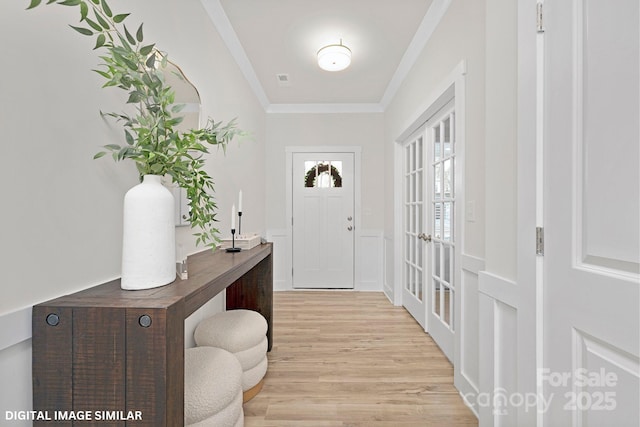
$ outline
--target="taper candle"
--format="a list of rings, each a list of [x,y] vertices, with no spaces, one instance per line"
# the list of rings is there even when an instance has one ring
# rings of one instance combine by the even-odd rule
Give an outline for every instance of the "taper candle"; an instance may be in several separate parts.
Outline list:
[[[239,199],[238,212],[243,212],[242,201],[242,190],[240,190],[239,193]]]
[[[235,230],[235,221],[236,211],[235,204],[232,205],[231,214],[231,229],[234,230]]]

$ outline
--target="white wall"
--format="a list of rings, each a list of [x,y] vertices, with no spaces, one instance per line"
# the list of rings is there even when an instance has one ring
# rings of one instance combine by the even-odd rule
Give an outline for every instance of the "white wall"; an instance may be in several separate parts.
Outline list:
[[[463,253],[479,258],[484,258],[484,180],[484,143],[485,95],[484,82],[485,78],[484,41],[484,2],[462,0],[452,2],[451,5],[395,97],[385,113],[385,192],[388,196],[385,205],[385,237],[392,238],[394,233],[393,190],[393,152],[395,141],[419,115],[429,107],[427,103],[435,94],[437,87],[462,60],[466,61],[466,104],[465,151],[466,167],[464,171],[465,200],[460,202],[464,204],[470,201],[474,203],[475,219],[464,223],[465,231],[463,246]]]
[[[387,197],[385,205],[385,237],[393,238],[394,231],[393,192],[393,150],[395,141],[419,115],[428,108],[427,101],[434,96],[438,86],[445,78],[462,60],[466,61],[467,70],[466,81],[466,149],[465,188],[466,202],[471,201],[475,203],[475,221],[466,221],[463,248],[464,253],[480,258],[484,257],[484,242],[485,238],[484,225],[484,156],[485,85],[484,2],[468,0],[453,1],[451,5],[395,97],[385,113],[385,193]]]
[[[510,0],[486,0],[486,129],[485,133],[486,225],[486,269],[506,279],[516,280],[516,265],[517,243],[516,235],[517,177],[517,43],[517,3]]]
[[[194,0],[184,2],[143,0],[135,2],[122,2],[122,9],[131,10],[132,16],[141,17],[145,22],[145,37],[156,41],[161,48],[169,53],[169,57],[179,65],[192,83],[198,88],[202,101],[202,121],[208,117],[225,121],[237,118],[239,127],[249,133],[248,137],[238,139],[229,146],[226,153],[213,147],[208,169],[216,184],[216,198],[219,209],[218,226],[222,235],[230,235],[230,208],[232,203],[238,204],[237,198],[239,190],[243,190],[243,229],[265,235],[265,196],[263,189],[265,142],[265,130],[266,124],[264,110],[255,97],[204,10],[201,2]],[[184,231],[189,232],[188,226]]]
[[[127,189],[138,181],[133,164],[115,164],[108,159],[91,160],[101,145],[122,140],[122,129],[101,119],[99,111],[121,111],[124,96],[116,89],[101,89],[101,77],[90,71],[99,61],[91,39],[82,37],[67,26],[78,22],[78,8],[49,5],[25,12],[28,2],[0,2],[0,55],[4,64],[0,82],[0,127],[2,131],[3,165],[0,169],[4,200],[0,214],[3,231],[0,269],[3,273],[3,291],[0,303],[0,336],[10,335],[16,325],[8,324],[6,314],[26,308],[37,303],[118,277],[120,268],[122,198]],[[210,115],[220,121],[238,117],[241,128],[252,133],[252,137],[229,146],[226,156],[214,151],[207,168],[215,180],[221,230],[229,228],[229,205],[236,200],[238,190],[243,189],[247,228],[263,233],[265,229],[264,163],[265,115],[206,15],[199,1],[141,0],[134,2],[115,0],[109,3],[116,12],[130,12],[131,27],[144,20],[146,40],[157,42],[183,70],[200,91],[204,116]],[[0,378],[11,379],[12,387],[0,389],[0,415],[6,410],[27,410],[31,408],[30,340],[3,348],[11,341],[4,340],[0,349]],[[196,250],[191,243],[188,251]]]
[[[384,221],[384,154],[383,148],[384,126],[383,115],[379,113],[354,113],[352,114],[267,114],[267,140],[266,161],[267,173],[265,183],[265,190],[267,198],[267,228],[272,229],[281,229],[286,228],[285,202],[286,198],[285,183],[285,146],[362,146],[362,220],[361,229],[382,229]]]

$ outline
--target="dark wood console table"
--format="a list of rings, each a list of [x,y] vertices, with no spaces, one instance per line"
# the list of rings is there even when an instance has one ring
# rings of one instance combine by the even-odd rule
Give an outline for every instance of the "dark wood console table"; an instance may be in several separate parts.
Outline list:
[[[33,307],[33,409],[50,420],[34,421],[34,426],[71,426],[75,425],[176,427],[184,424],[184,319],[226,288],[227,309],[246,308],[258,311],[267,318],[269,350],[272,346],[272,290],[273,286],[272,243],[267,243],[247,251],[233,253],[204,251],[188,258],[188,278],[156,289],[136,291],[121,290],[119,279],[77,293],[61,297]],[[79,417],[90,416],[92,421],[61,421],[59,417]],[[114,421],[104,422],[109,416]]]

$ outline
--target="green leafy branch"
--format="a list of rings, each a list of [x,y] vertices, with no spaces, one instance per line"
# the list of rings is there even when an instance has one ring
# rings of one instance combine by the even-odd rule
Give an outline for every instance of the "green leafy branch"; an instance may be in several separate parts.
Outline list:
[[[115,161],[129,159],[135,162],[139,174],[170,175],[175,183],[186,190],[189,202],[191,227],[201,230],[195,233],[197,243],[213,247],[219,240],[217,236],[219,232],[214,226],[216,206],[213,196],[214,188],[213,180],[204,169],[204,154],[208,153],[208,146],[218,146],[224,148],[236,136],[245,134],[237,128],[235,119],[225,124],[210,119],[204,128],[181,132],[176,129],[183,119],[179,114],[185,105],[175,104],[175,93],[165,80],[167,55],[156,48],[154,44],[145,44],[142,24],[132,33],[124,22],[129,14],[114,14],[105,0],[48,0],[46,4],[56,3],[60,5],[80,7],[80,26],[69,26],[82,35],[95,38],[95,49],[105,50],[106,54],[100,56],[102,69],[93,70],[106,80],[103,87],[117,87],[128,92],[127,104],[135,105],[134,114],[118,113],[100,113],[123,124],[125,144],[109,144],[104,146],[105,150],[97,153],[95,159],[110,153]],[[30,0],[29,10],[39,6],[43,0]]]

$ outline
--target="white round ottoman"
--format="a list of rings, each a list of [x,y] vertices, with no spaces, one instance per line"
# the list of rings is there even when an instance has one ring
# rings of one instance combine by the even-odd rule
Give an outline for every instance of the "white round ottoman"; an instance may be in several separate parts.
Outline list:
[[[185,349],[185,386],[184,390],[185,412],[185,426],[194,427],[243,427],[244,423],[242,379],[242,369],[238,360],[234,355],[223,349],[211,347],[197,347]]]
[[[222,348],[234,354],[239,361],[243,371],[242,386],[244,393],[244,402],[248,401],[261,390],[268,365],[267,356],[268,341],[266,335],[268,326],[264,317],[256,311],[240,309],[218,313],[200,322],[196,328],[194,334],[195,343],[199,346],[208,346]]]

